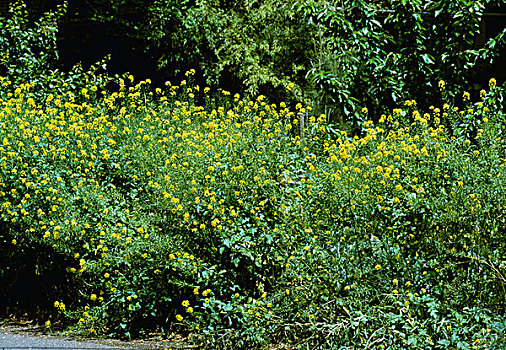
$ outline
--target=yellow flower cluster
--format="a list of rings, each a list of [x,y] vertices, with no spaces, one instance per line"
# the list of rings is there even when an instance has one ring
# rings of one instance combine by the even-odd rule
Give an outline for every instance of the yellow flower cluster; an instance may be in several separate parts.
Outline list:
[[[177,294],[173,306],[177,323],[204,325],[204,311],[230,303],[251,320],[274,319],[277,305],[305,305],[319,283],[329,283],[344,298],[358,292],[364,272],[354,271],[340,276],[329,267],[338,266],[336,260],[366,266],[371,277],[390,274],[390,263],[375,256],[355,254],[355,242],[364,239],[374,254],[385,242],[384,236],[392,235],[397,245],[390,253],[393,261],[401,261],[402,250],[420,240],[418,230],[407,230],[420,208],[427,211],[440,189],[430,179],[439,178],[450,198],[461,198],[469,216],[484,208],[483,197],[468,192],[469,178],[450,176],[444,171],[452,156],[449,118],[460,117],[460,111],[447,104],[421,111],[412,99],[375,121],[366,120],[357,136],[342,130],[332,135],[326,126],[326,115],[312,116],[310,107],[297,104],[293,112],[285,103],[272,104],[263,96],[248,100],[221,90],[216,98],[226,102],[214,106],[208,89],[192,85],[193,70],[178,87],[169,82],[150,93],[150,81],[136,83],[132,75],[119,81],[119,92],[102,93],[92,87],[48,95],[44,101],[36,101],[30,93],[31,84],[22,85],[0,103],[0,220],[22,229],[10,242],[17,245],[30,239],[69,257],[68,272],[86,288],[76,299],[89,308],[79,314],[78,326],[91,332],[101,331],[99,319],[109,307],[126,319],[138,317],[153,299],[169,300]],[[217,280],[232,278],[234,268],[243,271],[280,271],[280,284],[263,289],[270,276],[256,277],[254,291],[233,290],[221,291]],[[394,275],[387,278],[388,300],[395,299],[408,309],[431,288]],[[482,105],[470,105],[470,93],[464,93],[464,116],[487,115],[487,92],[482,92]],[[322,317],[337,318],[331,311],[314,306],[307,309],[306,321],[315,325]],[[504,158],[490,171],[489,182],[499,181]],[[476,135],[482,137],[491,123],[485,116]],[[444,235],[438,228],[429,233],[436,243]],[[55,301],[54,308],[68,312],[62,301]],[[170,293],[171,288],[178,291],[160,298],[149,293]],[[209,105],[198,105],[200,91]],[[481,157],[480,150],[475,149],[468,156]],[[437,85],[444,91],[444,81]],[[352,226],[362,219],[360,227]]]

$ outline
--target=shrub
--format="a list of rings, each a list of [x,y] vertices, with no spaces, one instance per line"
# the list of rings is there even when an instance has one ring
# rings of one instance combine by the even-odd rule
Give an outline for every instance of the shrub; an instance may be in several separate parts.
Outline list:
[[[16,17],[4,21],[0,34],[4,55],[4,69],[9,69],[8,75],[19,84],[28,81],[63,92],[62,81],[84,87],[86,81],[94,78],[107,82],[107,77],[75,71],[67,76],[57,70],[56,34],[60,20],[99,21],[111,34],[119,31],[126,37],[143,44],[137,47],[158,63],[159,76],[169,79],[181,76],[188,67],[197,67],[209,84],[229,87],[252,95],[265,94],[278,104],[281,100],[294,105],[299,101],[309,104],[333,122],[347,122],[354,131],[364,120],[360,110],[365,105],[373,116],[379,116],[408,98],[416,99],[424,110],[440,99],[435,83],[443,78],[452,84],[448,92],[469,89],[467,82],[477,80],[477,74],[496,60],[504,44],[504,31],[484,41],[481,36],[486,6],[504,4],[503,0],[482,2],[458,1],[397,1],[393,2],[356,0],[342,1],[295,1],[251,0],[239,2],[215,1],[91,1],[86,4],[72,4],[72,14],[66,14],[64,4],[32,24],[22,6],[15,7]],[[99,65],[93,71],[102,72]]]
[[[420,1],[397,1],[393,2],[375,1],[344,1],[339,6],[325,1],[299,1],[295,5],[299,13],[304,16],[319,35],[314,35],[315,49],[313,64],[308,73],[308,80],[314,84],[313,93],[316,105],[321,110],[332,114],[334,120],[343,120],[355,126],[362,122],[360,110],[364,105],[375,115],[379,115],[407,98],[415,98],[424,110],[440,99],[434,83],[441,79],[450,81],[452,85],[451,91],[461,91],[469,88],[468,81],[476,81],[478,72],[492,63],[498,56],[500,47],[504,47],[504,30],[484,43],[479,43],[480,25],[483,20],[486,5],[497,2],[439,1],[428,2]]]
[[[259,93],[266,94],[277,101],[305,101],[334,122],[347,122],[352,129],[364,121],[360,109],[366,105],[372,115],[380,115],[408,98],[416,99],[425,110],[439,98],[435,82],[445,78],[453,85],[449,91],[468,90],[467,81],[476,81],[477,73],[495,60],[504,44],[504,31],[481,43],[480,32],[486,5],[499,2],[439,1],[428,2],[418,1],[348,1],[340,2],[318,1],[298,1],[294,3],[266,0],[237,3],[206,1],[176,5],[171,2],[154,2],[140,32],[150,34],[144,37],[154,55],[158,57],[161,70],[184,69],[189,61],[198,62],[199,67],[210,83],[231,85],[254,96]]]
[[[31,83],[33,97],[37,99],[44,99],[50,94],[61,94],[67,91],[93,85],[104,86],[111,81],[111,77],[105,72],[107,57],[85,71],[79,63],[73,66],[69,72],[64,72],[59,69],[57,42],[58,23],[66,13],[67,3],[65,2],[57,6],[56,10],[46,12],[39,20],[32,22],[24,2],[18,0],[11,5],[7,16],[1,17],[0,28],[0,73],[4,76],[9,78],[10,86],[14,88],[27,82]],[[7,91],[9,87],[4,84],[3,92]]]

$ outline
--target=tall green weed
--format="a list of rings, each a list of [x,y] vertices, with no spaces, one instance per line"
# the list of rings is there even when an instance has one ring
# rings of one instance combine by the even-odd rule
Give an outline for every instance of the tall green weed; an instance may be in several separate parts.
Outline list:
[[[0,202],[2,266],[0,277],[9,287],[16,272],[14,255],[6,252],[39,247],[42,253],[57,256],[70,289],[58,284],[48,296],[54,312],[46,326],[71,325],[67,332],[122,337],[146,337],[152,332],[185,334],[210,348],[267,347],[275,342],[317,348],[382,348],[403,349],[492,348],[504,336],[505,260],[504,112],[497,106],[505,91],[492,80],[478,102],[471,102],[467,93],[462,95],[464,109],[448,104],[421,111],[412,99],[377,120],[361,123],[361,135],[352,136],[329,125],[325,117],[300,104],[294,109],[269,103],[263,95],[251,100],[223,91],[217,96],[194,84],[192,70],[181,83],[152,91],[149,80],[136,83],[133,77],[118,81],[119,91],[101,94],[98,86],[48,96],[42,103],[35,100],[30,82],[18,87],[11,96],[3,91],[0,109],[1,175]],[[38,271],[51,267],[51,258],[36,261]],[[10,81],[2,78],[2,87],[10,88]]]

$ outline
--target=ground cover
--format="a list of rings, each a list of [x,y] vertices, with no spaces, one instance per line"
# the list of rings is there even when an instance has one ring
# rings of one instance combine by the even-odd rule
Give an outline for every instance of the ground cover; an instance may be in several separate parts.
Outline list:
[[[118,81],[118,91],[110,93],[98,85],[51,94],[35,100],[29,82],[11,90],[8,79],[1,79],[0,132],[0,276],[4,290],[16,285],[23,271],[16,267],[25,259],[31,259],[40,276],[57,275],[55,285],[40,284],[54,311],[45,322],[48,329],[59,324],[68,325],[67,332],[124,337],[147,337],[151,332],[191,334],[193,341],[209,347],[260,347],[276,343],[323,348],[458,349],[498,349],[504,336],[505,278],[505,119],[501,104],[505,92],[491,79],[488,90],[480,92],[480,102],[471,102],[469,93],[461,93],[463,109],[447,103],[422,112],[412,100],[383,116],[369,116],[366,108],[360,111],[365,121],[353,135],[328,124],[324,115],[313,115],[310,106],[273,105],[263,95],[251,100],[220,90],[218,95],[193,84],[192,70],[181,83],[151,90],[149,81],[135,82],[132,76]],[[444,98],[445,82],[438,82]]]

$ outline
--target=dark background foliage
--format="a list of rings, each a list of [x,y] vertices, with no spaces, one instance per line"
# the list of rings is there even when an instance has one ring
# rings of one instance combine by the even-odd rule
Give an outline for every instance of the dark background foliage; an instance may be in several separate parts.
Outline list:
[[[108,69],[111,73],[131,72],[137,79],[151,78],[155,85],[161,85],[167,80],[180,79],[181,73],[191,68],[197,69],[200,83],[211,83],[229,90],[268,95],[273,102],[306,100],[334,120],[355,125],[360,122],[358,110],[366,106],[372,114],[379,115],[405,98],[412,98],[425,107],[438,102],[437,82],[441,79],[449,80],[457,88],[478,91],[492,75],[501,81],[506,77],[505,53],[502,34],[506,17],[504,1],[363,1],[298,1],[294,2],[265,0],[222,1],[210,0],[196,1],[152,0],[116,1],[70,0],[65,13],[58,18],[55,67],[66,72],[80,61],[85,69],[110,54]],[[30,21],[34,22],[49,10],[54,10],[60,2],[56,0],[26,1]]]

